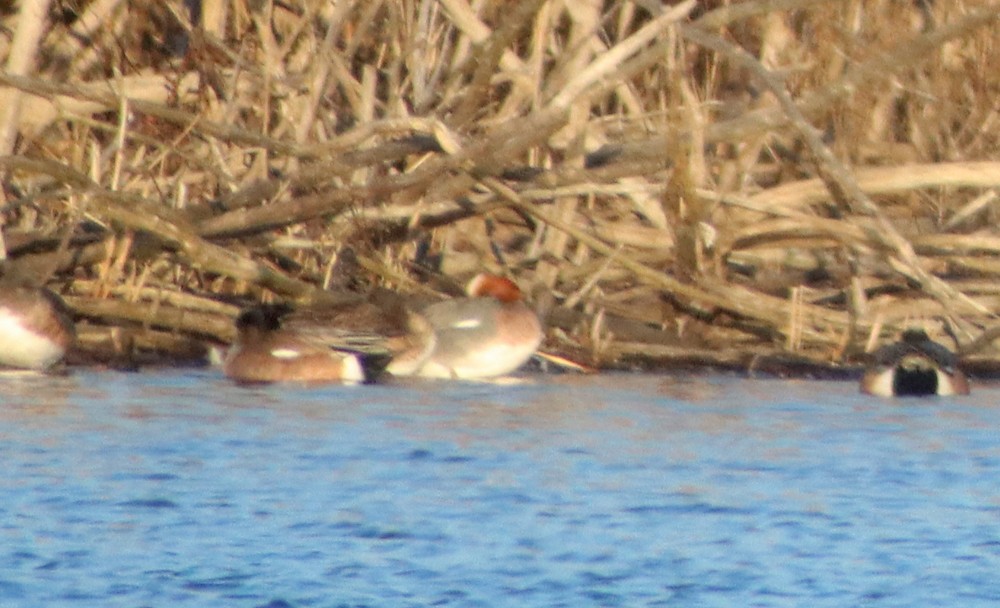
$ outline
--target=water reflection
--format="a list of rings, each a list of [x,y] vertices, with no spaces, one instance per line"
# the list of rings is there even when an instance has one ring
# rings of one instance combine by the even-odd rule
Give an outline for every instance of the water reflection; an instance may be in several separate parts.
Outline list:
[[[412,381],[361,387],[236,387],[211,370],[133,374],[83,372],[59,378],[0,380],[0,454],[5,464],[0,503],[0,601],[5,605],[236,605],[434,605],[531,606],[568,605],[779,605],[949,604],[958,583],[963,589],[962,605],[995,603],[994,578],[1000,563],[1000,537],[994,524],[1000,511],[997,390],[987,386],[967,398],[892,402],[859,395],[854,383],[756,380],[719,376],[591,376],[527,377],[512,385]]]
[[[7,371],[0,371],[0,422],[11,421],[24,417],[49,416],[62,412],[72,401],[72,397],[78,394],[82,388],[75,377],[71,375],[46,375],[35,372]]]

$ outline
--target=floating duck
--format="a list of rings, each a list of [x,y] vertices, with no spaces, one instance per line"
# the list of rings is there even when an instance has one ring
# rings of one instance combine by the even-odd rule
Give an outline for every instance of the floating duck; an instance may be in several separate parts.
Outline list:
[[[282,318],[293,311],[287,305],[260,305],[243,310],[236,319],[237,338],[227,353],[222,366],[225,375],[241,383],[303,382],[310,383],[361,383],[369,380],[378,370],[373,368],[372,362],[359,353],[336,350],[317,339],[299,331],[283,327]]]
[[[424,316],[411,310],[406,299],[397,293],[383,289],[375,289],[365,295],[338,305],[313,305],[297,308],[282,318],[282,327],[295,331],[336,350],[362,353],[378,360],[392,363],[403,371],[414,369],[428,357],[436,342],[434,330]]]
[[[75,327],[68,310],[60,297],[48,289],[16,284],[4,280],[0,285],[0,366],[4,367],[33,370],[47,370],[61,361],[69,347],[74,343],[76,336]]]
[[[394,359],[387,370],[395,375],[458,379],[481,379],[505,375],[518,369],[533,355],[543,338],[542,326],[536,314],[523,302],[521,291],[512,280],[490,274],[479,274],[468,283],[466,290],[468,297],[438,302],[423,309],[420,313],[433,330],[433,339],[426,358],[412,357],[406,360]]]
[[[900,341],[883,347],[875,351],[873,364],[865,371],[861,381],[861,392],[886,397],[898,396],[951,395],[963,395],[969,393],[968,379],[958,367],[956,355],[944,346],[931,340],[923,329],[909,329],[903,332]]]

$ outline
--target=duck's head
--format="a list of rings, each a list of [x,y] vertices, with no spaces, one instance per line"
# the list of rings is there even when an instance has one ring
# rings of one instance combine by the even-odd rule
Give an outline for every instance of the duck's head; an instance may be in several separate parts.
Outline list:
[[[916,345],[920,345],[930,341],[929,336],[923,328],[912,327],[904,330],[901,335],[901,341],[907,344]]]
[[[292,311],[291,307],[287,304],[260,304],[242,310],[237,317],[235,323],[237,330],[241,332],[252,331],[277,331],[281,326],[281,319]]]
[[[470,280],[466,288],[466,293],[471,297],[492,297],[504,303],[512,303],[522,301],[522,292],[513,281],[504,277],[487,273],[480,273]]]

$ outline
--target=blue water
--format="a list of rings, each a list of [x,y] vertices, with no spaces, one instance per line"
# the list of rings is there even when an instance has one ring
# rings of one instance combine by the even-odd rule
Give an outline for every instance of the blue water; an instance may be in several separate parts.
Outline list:
[[[852,383],[610,375],[527,378],[524,384],[500,386],[441,382],[383,386],[305,388],[234,386],[211,371],[174,371],[137,374],[81,372],[62,378],[0,379],[0,606],[235,606],[239,607],[436,606],[994,606],[1000,599],[1000,391],[982,386],[968,398],[888,401],[858,395]]]

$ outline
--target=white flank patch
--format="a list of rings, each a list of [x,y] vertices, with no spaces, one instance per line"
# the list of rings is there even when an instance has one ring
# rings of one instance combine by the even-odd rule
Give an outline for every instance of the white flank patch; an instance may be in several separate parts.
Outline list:
[[[45,369],[57,362],[62,356],[64,351],[61,347],[49,339],[24,328],[19,317],[6,308],[0,308],[0,365],[32,369]]]
[[[890,368],[875,375],[873,381],[868,385],[869,393],[876,396],[889,397],[894,396],[893,389],[893,368]]]
[[[209,365],[213,367],[221,367],[224,363],[227,357],[227,351],[220,347],[212,344],[207,350],[206,355],[206,360]]]
[[[283,359],[288,360],[300,358],[301,354],[298,350],[289,348],[277,348],[270,351],[270,355],[278,359]]]
[[[453,323],[451,327],[457,329],[474,329],[480,327],[482,323],[481,319],[477,318],[466,318]]]
[[[347,355],[343,361],[343,372],[342,379],[346,382],[363,382],[366,380],[365,373],[358,356],[354,355]]]
[[[946,374],[939,369],[936,370],[937,380],[937,394],[941,396],[954,396],[955,394],[953,384],[953,380]]]

